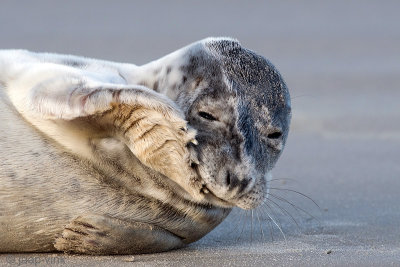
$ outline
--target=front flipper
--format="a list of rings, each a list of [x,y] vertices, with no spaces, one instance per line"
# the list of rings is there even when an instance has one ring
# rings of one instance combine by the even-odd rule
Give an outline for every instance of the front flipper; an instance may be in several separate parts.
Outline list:
[[[13,103],[22,115],[44,133],[53,138],[59,143],[78,156],[90,158],[92,154],[88,145],[90,139],[114,137],[126,144],[134,155],[145,165],[169,178],[177,183],[196,199],[200,200],[204,198],[200,192],[202,187],[196,171],[191,167],[192,163],[197,163],[197,159],[193,149],[189,148],[188,143],[194,142],[195,130],[188,128],[182,111],[167,97],[140,85],[123,85],[94,81],[84,75],[71,74],[62,69],[55,75],[50,77],[44,75],[46,68],[42,70],[38,68],[37,73],[18,76],[15,82],[9,85],[8,90]],[[52,65],[48,69],[49,74],[55,71]]]
[[[90,254],[95,255],[126,254],[136,254],[162,252],[181,247],[185,245],[181,238],[157,226],[139,222],[130,222],[106,216],[90,214],[77,217],[73,220],[65,227],[61,236],[57,238],[54,245],[57,250],[70,253]]]

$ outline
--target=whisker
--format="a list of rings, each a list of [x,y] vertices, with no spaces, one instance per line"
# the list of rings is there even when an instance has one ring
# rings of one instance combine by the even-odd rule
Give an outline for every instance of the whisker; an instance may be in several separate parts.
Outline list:
[[[277,181],[288,181],[299,182],[299,180],[291,178],[287,178],[283,177],[281,178],[275,178],[267,181],[268,184],[268,182]]]
[[[268,207],[271,214],[272,215],[276,217],[274,217],[277,222],[281,227],[281,223],[278,217],[278,215],[277,217],[275,213],[274,215],[274,209],[270,208],[272,207],[268,205],[267,202],[269,199],[270,198],[265,198],[267,199],[264,199],[260,206],[260,208],[264,208],[262,209],[267,210]],[[280,213],[282,213],[281,211]]]
[[[276,199],[283,201],[287,203],[292,206],[295,210],[300,211],[301,211],[305,214],[309,216],[313,219],[315,219],[321,226],[322,222],[320,220],[305,210],[294,204],[289,201],[281,196],[273,194],[269,194]]]
[[[251,244],[253,240],[253,210],[251,210]]]
[[[299,95],[291,97],[291,100],[298,99],[296,98],[309,97],[317,97],[315,95],[307,94],[301,94],[303,95]]]
[[[267,204],[269,203],[264,203],[264,209],[269,210],[271,215],[274,216],[275,221],[279,224],[279,225],[283,230],[281,221],[280,216],[281,214],[285,215],[282,211],[278,210],[279,213],[277,215],[275,212],[276,210],[271,206]]]
[[[271,196],[275,198],[275,199],[286,203],[290,205],[291,205],[292,208],[296,211],[299,216],[303,218],[304,213],[300,213],[301,210],[302,212],[301,208],[292,203],[281,196],[276,194],[272,194]]]
[[[270,219],[268,221],[270,233],[271,239],[274,243],[273,228],[273,227]]]
[[[310,197],[302,193],[295,190],[284,188],[279,188],[271,187],[268,189],[275,190],[287,191],[296,193],[308,199],[314,203],[319,209],[321,212],[322,210],[318,204]]]
[[[300,231],[301,229],[299,225],[295,219],[289,212],[274,201],[270,198],[268,200],[273,204],[276,206],[287,215],[292,219],[298,228]]]
[[[256,211],[256,215],[259,223],[260,229],[260,231],[262,235],[262,240],[260,241],[265,242],[265,238],[261,222],[259,216],[259,212],[258,214],[257,210],[254,211]]]
[[[238,229],[239,225],[240,227],[240,222],[241,222],[244,216],[244,214],[245,213],[241,212],[240,213],[239,219],[236,221],[235,228],[234,226],[228,234],[230,234],[237,229]]]
[[[246,219],[248,214],[247,211],[246,211],[243,222],[242,228],[238,238],[236,241],[236,242],[239,241],[242,234],[244,230],[245,223],[245,219]]]
[[[286,237],[282,229],[275,220],[269,213],[265,208],[264,211],[270,219],[277,227],[283,236],[285,241],[286,242],[287,242],[286,239]]]

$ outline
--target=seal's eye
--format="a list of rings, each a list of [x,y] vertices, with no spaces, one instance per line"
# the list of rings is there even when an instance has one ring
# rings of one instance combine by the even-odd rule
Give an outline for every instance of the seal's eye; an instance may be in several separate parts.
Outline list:
[[[267,135],[268,138],[271,139],[277,139],[281,137],[282,135],[282,133],[278,131],[277,132],[273,132],[273,133]]]
[[[200,111],[198,114],[199,114],[199,116],[208,120],[213,121],[217,120],[215,117],[210,114],[209,113]]]

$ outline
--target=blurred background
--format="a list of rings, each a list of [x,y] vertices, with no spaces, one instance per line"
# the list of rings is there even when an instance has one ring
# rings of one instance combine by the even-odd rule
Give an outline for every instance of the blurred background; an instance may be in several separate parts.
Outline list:
[[[302,192],[316,201],[320,208],[299,194],[289,191],[275,191],[313,215],[315,219],[285,202],[280,202],[295,218],[300,227],[284,212],[276,206],[271,211],[286,235],[286,244],[278,228],[268,220],[267,211],[257,211],[262,218],[258,221],[247,212],[237,210],[219,227],[205,238],[183,250],[154,256],[143,256],[143,260],[154,265],[174,262],[184,264],[198,263],[200,257],[205,265],[213,263],[217,257],[222,263],[253,264],[262,264],[269,260],[283,264],[342,264],[346,263],[374,265],[400,264],[400,1],[239,1],[235,0],[209,1],[104,1],[53,1],[49,0],[23,1],[2,0],[0,4],[0,48],[21,48],[36,51],[57,52],[131,63],[140,65],[160,57],[190,43],[209,36],[227,36],[237,38],[244,46],[265,56],[279,69],[291,91],[293,111],[292,128],[286,148],[275,170],[275,187],[292,189]]]

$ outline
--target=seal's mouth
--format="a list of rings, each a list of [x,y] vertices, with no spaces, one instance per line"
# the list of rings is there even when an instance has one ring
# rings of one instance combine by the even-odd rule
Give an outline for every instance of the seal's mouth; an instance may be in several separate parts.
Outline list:
[[[201,194],[203,194],[205,199],[209,202],[215,205],[217,205],[226,208],[231,208],[236,206],[236,204],[229,202],[219,197],[209,189],[206,185],[207,184],[203,184],[203,186],[201,190],[200,191]]]
[[[213,187],[208,185],[207,180],[202,176],[198,165],[192,167],[197,174],[200,189],[197,189],[203,201],[210,204],[221,207],[225,208],[229,208],[238,207],[246,210],[253,209],[260,205],[265,198],[268,197],[269,190],[266,184],[263,185],[263,180],[270,180],[270,172],[264,175],[266,179],[254,180],[253,182],[244,193],[237,196],[233,198],[223,198],[213,191]]]
[[[199,169],[199,165],[197,165],[192,167],[196,172],[199,179],[200,179],[202,186],[200,190],[200,194],[203,195],[204,199],[211,204],[226,208],[231,208],[236,206],[236,204],[230,202],[219,197],[208,187],[207,188],[207,184],[201,175]]]
[[[207,184],[203,184],[203,186],[201,190],[200,191],[208,201],[216,205],[224,207],[232,207],[236,206],[235,204],[227,201],[219,197],[209,189],[206,185]]]

